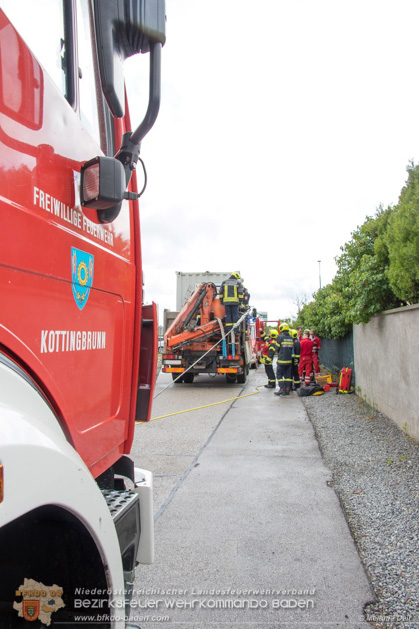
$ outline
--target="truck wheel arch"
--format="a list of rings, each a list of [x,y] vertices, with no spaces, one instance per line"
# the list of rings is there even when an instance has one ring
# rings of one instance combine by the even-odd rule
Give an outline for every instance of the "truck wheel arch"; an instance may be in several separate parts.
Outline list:
[[[68,511],[56,506],[41,506],[29,512],[0,528],[0,545],[2,549],[2,570],[0,574],[0,608],[2,617],[7,626],[14,627],[18,625],[18,611],[13,607],[13,603],[19,603],[22,599],[16,596],[16,591],[25,584],[25,579],[32,579],[48,588],[61,588],[65,607],[54,614],[54,620],[71,621],[84,612],[92,616],[109,612],[106,602],[108,589],[107,572],[103,567],[102,559],[96,545],[81,521]],[[103,600],[100,608],[89,610],[77,607],[83,599],[90,600],[97,597]],[[95,588],[106,594],[93,597],[84,593]]]
[[[4,498],[0,505],[0,547],[13,549],[12,554],[8,553],[9,563],[14,556],[17,570],[25,568],[18,583],[11,583],[10,576],[19,577],[16,568],[4,569],[0,578],[0,592],[5,582],[12,584],[13,594],[23,583],[23,578],[32,578],[36,581],[55,575],[53,582],[43,584],[73,587],[75,580],[67,572],[66,583],[59,582],[66,563],[73,557],[72,573],[79,574],[82,581],[105,584],[108,589],[117,593],[115,597],[123,602],[124,580],[118,539],[109,509],[93,477],[80,457],[68,441],[51,408],[35,384],[6,357],[0,353],[0,440],[1,444],[0,463],[3,467]],[[7,609],[9,601],[0,596],[0,610]],[[81,557],[91,566],[81,568],[76,557]],[[18,621],[17,611],[12,608],[12,618]],[[52,539],[53,531],[55,538],[59,534],[59,543]],[[92,557],[86,561],[85,551]],[[76,539],[79,549],[73,548]],[[28,573],[32,568],[37,574]],[[90,578],[93,571],[95,579]],[[20,498],[26,496],[25,502]]]

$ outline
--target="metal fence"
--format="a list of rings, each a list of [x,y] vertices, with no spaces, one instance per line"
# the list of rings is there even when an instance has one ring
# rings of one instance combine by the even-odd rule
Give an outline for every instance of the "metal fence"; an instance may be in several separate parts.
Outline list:
[[[320,364],[324,366],[327,369],[333,371],[339,371],[344,367],[351,367],[354,371],[354,356],[353,333],[352,331],[344,337],[339,339],[334,339],[320,338],[322,347],[319,353]],[[353,382],[355,377],[355,373],[353,370]]]

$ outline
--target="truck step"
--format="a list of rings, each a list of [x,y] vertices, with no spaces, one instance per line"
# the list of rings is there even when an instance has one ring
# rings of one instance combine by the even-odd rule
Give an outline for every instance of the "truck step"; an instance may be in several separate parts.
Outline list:
[[[138,495],[136,492],[129,490],[102,490],[102,493],[105,499],[113,519],[116,525],[126,511],[135,508],[134,505],[138,499]]]
[[[140,517],[140,508],[139,497],[136,492],[128,490],[124,491],[108,490],[101,490],[104,496],[113,519],[118,537],[126,580],[133,578],[136,563],[136,559],[141,530]]]

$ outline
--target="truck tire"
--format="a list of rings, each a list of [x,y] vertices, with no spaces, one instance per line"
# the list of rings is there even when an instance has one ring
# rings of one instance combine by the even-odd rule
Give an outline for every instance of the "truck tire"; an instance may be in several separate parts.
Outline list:
[[[236,382],[236,378],[237,378],[236,374],[227,373],[226,375],[226,379],[227,383],[232,384],[233,384]]]
[[[238,383],[243,384],[246,382],[249,371],[249,367],[248,365],[244,365],[243,369],[243,373],[237,375],[237,381]]]
[[[179,373],[172,373],[172,378],[175,384],[179,384],[183,382],[183,378],[185,377],[181,376],[179,378]]]
[[[189,384],[193,383],[194,379],[194,374],[190,373],[186,373],[183,378],[183,380],[184,382]]]

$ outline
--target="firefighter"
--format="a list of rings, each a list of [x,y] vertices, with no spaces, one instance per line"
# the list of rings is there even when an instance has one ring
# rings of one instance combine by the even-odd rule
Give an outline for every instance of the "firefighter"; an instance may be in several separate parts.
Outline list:
[[[285,322],[280,324],[280,334],[277,338],[276,347],[278,353],[277,364],[277,374],[276,374],[279,386],[279,391],[274,393],[276,395],[289,395],[291,388],[293,379],[292,376],[292,368],[294,348],[294,341],[291,336],[289,330],[289,325]]]
[[[293,380],[292,389],[297,390],[300,386],[300,379],[298,370],[300,357],[300,346],[299,335],[298,330],[293,329],[291,332],[291,336],[293,339],[293,343],[294,347],[293,356],[292,370]]]
[[[303,338],[300,344],[300,351],[299,374],[300,379],[302,382],[304,374],[304,382],[307,387],[309,385],[313,377],[313,366],[312,357],[313,341],[309,337],[309,331],[305,330],[303,334]]]
[[[250,294],[247,288],[243,285],[242,288],[240,305],[245,308],[247,309],[249,305],[250,299]]]
[[[276,388],[276,380],[274,371],[272,363],[275,354],[276,346],[276,340],[278,336],[277,330],[270,330],[269,337],[263,350],[262,349],[263,360],[265,367],[265,372],[268,378],[268,382],[265,386],[265,388]]]
[[[320,376],[320,370],[319,357],[318,353],[321,348],[321,343],[319,337],[315,333],[312,328],[310,331],[310,338],[313,342],[312,357],[315,374],[316,376]]]
[[[270,340],[269,336],[266,334],[264,334],[263,345],[261,348],[261,358],[260,362],[265,365],[265,360],[267,356],[269,348],[269,344]]]
[[[261,327],[260,330],[260,337],[262,341],[266,343],[269,337],[268,333],[266,329],[266,328]]]
[[[250,294],[248,290],[244,285],[243,278],[240,278],[239,295],[239,314],[241,315],[247,312],[246,320],[246,324],[250,323],[249,322],[249,308]]]
[[[234,325],[239,320],[239,315],[240,295],[242,295],[242,285],[240,281],[240,274],[236,272],[231,274],[231,276],[221,284],[220,291],[220,300],[225,308],[225,325],[227,333],[231,331]]]

